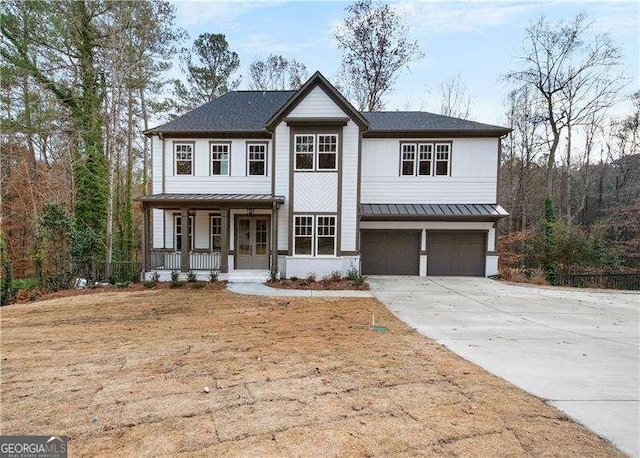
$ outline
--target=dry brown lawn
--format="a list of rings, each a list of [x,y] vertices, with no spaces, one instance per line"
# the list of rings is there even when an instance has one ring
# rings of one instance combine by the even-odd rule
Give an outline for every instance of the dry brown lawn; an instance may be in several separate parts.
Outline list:
[[[56,299],[2,308],[1,434],[68,434],[71,456],[100,455],[169,455],[173,454],[266,456],[295,455],[509,455],[560,455],[605,456],[619,453],[609,444],[538,399],[462,359],[404,325],[373,299],[301,298],[282,299],[241,296],[226,291],[166,290],[133,292],[113,292]],[[370,329],[371,315],[376,314],[376,324],[386,325],[390,332],[377,334]]]

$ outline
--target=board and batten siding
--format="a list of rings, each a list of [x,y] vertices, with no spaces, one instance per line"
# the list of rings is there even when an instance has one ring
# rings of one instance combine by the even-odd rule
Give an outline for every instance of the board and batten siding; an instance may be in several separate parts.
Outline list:
[[[290,164],[289,160],[290,150],[290,128],[282,121],[275,129],[274,135],[276,148],[275,155],[275,184],[274,191],[275,195],[284,196],[285,200],[284,205],[280,205],[278,216],[278,250],[288,250],[289,218],[289,182]]]
[[[341,251],[345,251],[352,252],[356,250],[357,213],[359,204],[357,201],[358,187],[358,146],[360,133],[357,125],[351,119],[343,129],[342,179],[341,232]]]
[[[151,137],[151,149],[152,156],[151,161],[152,171],[151,169],[152,189],[152,193],[157,194],[162,193],[162,175],[163,171],[162,166],[162,156],[163,140],[160,140],[159,136],[155,135]],[[152,244],[153,248],[163,248],[163,224],[164,220],[163,215],[163,211],[159,209],[152,209],[152,226],[153,236]]]
[[[204,193],[271,194],[271,171],[270,164],[272,153],[272,143],[268,141],[267,168],[267,176],[247,176],[247,143],[262,142],[266,140],[230,139],[217,139],[213,138],[197,139],[173,139],[167,138],[165,149],[165,193]],[[230,154],[230,176],[225,176],[210,175],[210,142],[231,143]],[[174,143],[189,142],[195,143],[195,149],[193,175],[174,175]]]
[[[361,199],[363,203],[497,203],[496,191],[498,148],[498,138],[467,138],[414,140],[410,138],[404,139],[380,139],[364,138],[362,142],[362,178]],[[452,142],[451,153],[451,176],[400,176],[400,142],[420,142],[430,142],[437,141]]]
[[[311,90],[307,96],[292,110],[288,116],[293,118],[300,117],[312,117],[316,118],[325,117],[344,117],[345,115],[341,108],[336,105],[321,87],[317,86]]]

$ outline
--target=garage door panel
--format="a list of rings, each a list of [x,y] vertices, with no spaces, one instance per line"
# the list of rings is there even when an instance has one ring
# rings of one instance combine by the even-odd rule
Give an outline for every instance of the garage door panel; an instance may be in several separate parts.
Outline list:
[[[486,232],[470,232],[466,233],[454,232],[428,232],[427,237],[427,274],[434,276],[484,276],[485,270],[485,250]]]
[[[418,275],[419,269],[420,231],[398,231],[366,230],[361,233],[361,250],[363,275]]]

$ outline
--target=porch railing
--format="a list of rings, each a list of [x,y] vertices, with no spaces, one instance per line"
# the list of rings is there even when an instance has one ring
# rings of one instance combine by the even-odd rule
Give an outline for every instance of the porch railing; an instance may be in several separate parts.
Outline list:
[[[181,252],[168,249],[152,249],[150,252],[148,270],[172,270],[181,271]],[[189,270],[209,270],[216,271],[220,270],[220,252],[206,252],[190,251],[189,256]]]

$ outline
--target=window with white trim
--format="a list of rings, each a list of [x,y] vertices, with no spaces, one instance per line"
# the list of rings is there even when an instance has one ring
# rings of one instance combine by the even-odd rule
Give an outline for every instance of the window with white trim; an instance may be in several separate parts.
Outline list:
[[[294,255],[311,256],[335,256],[336,252],[337,239],[336,234],[336,223],[337,217],[334,215],[296,215],[294,218]]]
[[[336,251],[336,216],[321,216],[317,216],[316,235],[316,256],[334,256]]]
[[[418,146],[419,150],[418,155],[418,166],[417,171],[418,175],[426,176],[431,175],[433,152],[433,144],[419,144]]]
[[[175,175],[193,175],[193,144],[187,143],[174,143],[175,167]]]
[[[315,143],[315,135],[295,135],[295,170],[305,171],[314,169]]]
[[[337,148],[338,136],[334,134],[324,135],[317,135],[318,152],[317,153],[318,158],[317,163],[317,170],[326,170],[333,171],[337,170]]]
[[[450,173],[451,151],[451,143],[423,142],[419,143],[400,143],[400,176],[448,176]]]
[[[294,216],[294,242],[293,246],[294,250],[294,255],[312,255],[314,225],[313,224],[313,216]]]
[[[227,143],[210,143],[211,159],[211,175],[229,176],[229,153],[230,145]]]
[[[247,172],[249,176],[265,176],[267,169],[266,163],[267,163],[267,144],[250,143],[247,147],[248,149],[248,159]]]
[[[411,176],[415,175],[416,144],[405,144],[407,143],[401,145],[401,175],[406,176]]]
[[[436,154],[434,170],[434,175],[439,176],[448,176],[450,169],[450,144],[435,144],[435,150]]]
[[[222,220],[221,216],[212,215],[211,218],[211,244],[210,242],[211,251],[221,251],[222,227]]]
[[[174,220],[174,246],[176,251],[181,251],[182,247],[182,230],[183,232],[182,217],[179,215],[175,215]],[[188,221],[188,237],[190,249],[193,250],[194,244],[193,230],[194,216],[190,214]]]

